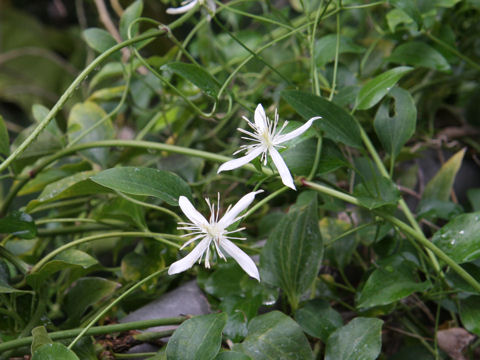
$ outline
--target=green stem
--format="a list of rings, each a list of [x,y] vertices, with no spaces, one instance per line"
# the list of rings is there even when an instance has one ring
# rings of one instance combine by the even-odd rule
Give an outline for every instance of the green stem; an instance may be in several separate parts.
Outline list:
[[[249,216],[265,204],[277,196],[286,191],[290,188],[288,187],[284,186],[270,194],[266,197],[260,201],[258,202],[248,210],[242,218],[243,220]]]
[[[162,237],[167,238],[173,238],[177,239],[178,237],[173,235],[167,234],[154,233],[142,232],[111,232],[109,233],[94,235],[75,240],[57,248],[49,253],[35,265],[32,269],[30,273],[34,273],[37,271],[50,260],[60,253],[70,248],[74,247],[78,245],[97,240],[106,238],[119,237],[148,237],[155,238],[168,245],[173,247],[180,248],[180,246],[167,240],[161,239]]]
[[[373,212],[379,216],[390,222],[401,230],[415,239],[428,250],[432,252],[442,260],[456,272],[460,276],[476,290],[480,293],[480,284],[467,272],[440,249],[427,239],[424,235],[395,217],[384,212],[378,211]],[[317,191],[337,198],[358,206],[362,206],[358,199],[352,196],[336,190],[303,179],[302,184]]]
[[[48,229],[39,229],[37,236],[40,237],[46,237],[58,235],[63,234],[70,234],[87,232],[104,230],[108,230],[110,227],[100,224],[90,224],[92,225],[87,225],[79,226],[81,225],[66,226],[58,228]]]
[[[25,150],[46,127],[72,95],[80,85],[88,76],[92,71],[111,55],[117,51],[125,47],[138,42],[165,34],[165,30],[160,30],[153,32],[147,33],[115,45],[101,54],[81,72],[63,94],[47,115],[34,130],[11,154],[5,161],[0,164],[0,172],[4,171],[18,156],[22,154]]]
[[[329,101],[331,101],[332,100],[335,93],[338,65],[339,52],[340,42],[340,13],[337,13],[336,16],[336,40],[335,55],[333,72],[332,81],[331,91],[329,97]]]
[[[181,317],[177,317],[158,319],[154,319],[139,321],[117,324],[92,327],[86,332],[85,331],[84,336],[93,336],[127,331],[135,329],[145,329],[147,328],[165,325],[173,325],[180,324],[188,318],[183,316]],[[0,344],[0,354],[4,351],[30,345],[34,338],[30,336],[1,343]],[[58,340],[72,338],[83,332],[83,328],[78,328],[76,329],[72,329],[54,332],[48,334],[51,339],[55,341]]]
[[[22,274],[26,274],[30,267],[27,263],[24,262],[5,248],[4,246],[0,245],[0,258],[3,257],[16,267]]]
[[[150,280],[164,273],[167,269],[164,268],[151,274],[135,284],[108,305],[80,332],[70,344],[67,349],[71,349],[82,336],[84,336],[87,331],[99,320],[112,308],[116,305],[123,299],[129,295],[135,290]]]

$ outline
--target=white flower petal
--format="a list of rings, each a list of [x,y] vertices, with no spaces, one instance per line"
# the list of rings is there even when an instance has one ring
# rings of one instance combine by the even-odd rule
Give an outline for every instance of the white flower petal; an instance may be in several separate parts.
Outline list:
[[[248,275],[257,280],[260,281],[260,278],[258,270],[255,264],[251,258],[244,252],[232,242],[227,239],[222,239],[220,245],[240,266]]]
[[[254,159],[258,156],[263,152],[263,148],[259,145],[246,155],[237,159],[232,160],[228,161],[220,166],[217,172],[217,173],[238,168],[248,163]]]
[[[251,204],[254,199],[256,194],[263,192],[263,190],[259,190],[257,191],[249,193],[244,196],[229,210],[223,216],[218,223],[221,227],[226,228],[236,221],[239,214],[244,210]]]
[[[176,274],[184,271],[192,267],[195,262],[201,257],[208,247],[210,243],[210,238],[206,237],[186,256],[170,265],[168,272],[169,275]]]
[[[254,119],[257,129],[258,132],[261,133],[265,131],[268,127],[267,118],[263,107],[262,104],[258,104],[254,114]]]
[[[188,199],[184,196],[180,196],[179,201],[179,205],[184,214],[187,216],[190,221],[196,225],[208,225],[208,221],[197,211]]]
[[[270,155],[278,171],[284,185],[293,189],[294,190],[296,190],[293,180],[289,170],[280,154],[279,153],[274,147],[270,147]]]
[[[166,11],[167,14],[175,15],[187,12],[192,9],[197,5],[198,1],[199,0],[193,0],[189,2],[184,2],[187,4],[186,5],[176,8],[168,8]]]
[[[304,124],[296,129],[286,134],[276,136],[274,140],[275,144],[280,144],[287,141],[292,139],[300,135],[310,128],[313,122],[314,121],[321,118],[319,115],[318,117],[314,117],[310,119]]]

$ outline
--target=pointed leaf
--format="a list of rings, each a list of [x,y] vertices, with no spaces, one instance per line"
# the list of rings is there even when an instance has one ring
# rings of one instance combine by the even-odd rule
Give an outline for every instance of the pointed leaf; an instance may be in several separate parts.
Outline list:
[[[343,325],[343,321],[341,315],[330,306],[328,302],[320,299],[317,299],[306,302],[295,314],[295,320],[298,322],[305,332],[312,336],[321,339],[325,344],[331,333]]]
[[[10,145],[8,131],[4,120],[2,116],[0,114],[0,154],[9,156],[10,150]]]
[[[403,146],[407,141],[415,132],[417,112],[414,101],[409,92],[399,87],[394,87],[387,96],[392,97],[394,113],[390,117],[390,99],[386,99],[380,106],[375,117],[374,124],[375,131],[385,150],[389,153],[391,157],[396,158]]]
[[[266,282],[280,287],[285,291],[291,302],[296,303],[300,295],[310,287],[318,273],[323,255],[323,244],[318,225],[317,200],[315,195],[307,205],[298,206],[291,210],[271,232],[267,242],[261,253],[261,279]]]
[[[271,311],[273,312],[258,316],[251,321],[248,327],[248,335],[241,344],[234,346],[233,350],[246,354],[253,360],[295,360],[293,359],[304,360],[313,359],[313,355],[308,341],[299,325],[289,317],[278,311]]]
[[[400,198],[400,193],[396,185],[388,178],[382,176],[378,176],[370,180],[365,181],[357,185],[354,190],[354,194],[362,205],[363,206],[369,209],[375,209],[387,205],[395,205]]]
[[[480,296],[476,295],[474,296],[470,296],[460,301],[460,315],[464,326],[468,331],[480,336]]]
[[[47,331],[45,327],[43,326],[39,326],[32,329],[32,336],[33,338],[31,346],[31,352],[33,353],[40,347],[45,344],[52,344],[53,342],[49,336]]]
[[[140,17],[143,10],[143,0],[137,0],[127,7],[123,13],[119,25],[120,35],[124,41],[128,39],[128,28],[132,22],[136,19]],[[132,26],[131,33],[131,37],[135,37],[137,35],[139,26],[138,23]]]
[[[456,217],[449,222],[434,234],[432,241],[438,247],[457,263],[462,263],[471,261],[480,257],[480,212],[473,213],[465,214]]]
[[[365,110],[370,108],[377,104],[395,85],[406,73],[410,72],[414,68],[408,67],[398,67],[389,70],[368,81],[361,89],[357,96],[356,103],[356,108],[360,110]]]
[[[41,346],[33,353],[32,360],[79,360],[79,359],[74,352],[70,350],[64,345],[60,343],[54,343],[52,344],[46,344]]]
[[[187,183],[176,175],[170,172],[151,168],[129,167],[119,167],[103,171],[90,178],[94,182],[108,188],[129,194],[151,196],[159,198],[171,205],[178,205],[178,200],[181,195],[185,196],[191,199],[191,192]]]
[[[203,68],[197,65],[193,64],[189,64],[181,62],[176,62],[170,63],[163,67],[166,68],[185,79],[191,82],[209,96],[217,98],[220,87],[218,83],[214,77]]]
[[[450,197],[451,192],[454,182],[457,173],[460,168],[466,149],[462,149],[454,155],[446,162],[432,179],[428,183],[422,196],[422,201],[423,199],[427,200],[432,199],[443,201],[448,201]]]
[[[29,214],[16,210],[11,212],[4,217],[0,219],[0,233],[14,235],[24,239],[32,239],[36,237],[37,233],[37,229],[35,223],[33,219]]]
[[[423,42],[416,42],[414,41],[405,43],[396,47],[390,56],[387,60],[390,62],[403,65],[403,64],[418,67],[424,67],[440,71],[446,72],[450,70],[450,65],[440,52]]]
[[[103,109],[94,102],[87,102],[76,104],[72,109],[69,115],[68,122],[68,137],[69,143],[75,142],[76,144],[80,144],[102,140],[114,139],[114,129],[111,120]],[[90,160],[105,166],[108,160],[109,148],[95,148],[81,151],[81,154]]]
[[[322,66],[329,62],[334,60],[336,52],[337,34],[329,34],[318,39],[315,44],[315,59],[318,66]],[[361,53],[365,51],[365,48],[359,45],[355,44],[351,38],[344,36],[340,36],[340,39],[338,52],[339,54],[346,53]]]
[[[326,345],[326,349],[325,360],[375,360],[381,352],[381,330],[383,323],[382,319],[357,317],[344,326],[338,329],[330,335]]]
[[[87,44],[91,48],[99,53],[104,52],[113,46],[117,44],[114,38],[105,30],[98,28],[90,28],[83,31],[83,37]]]
[[[290,104],[297,113],[307,120],[316,116],[320,116],[323,118],[314,122],[313,126],[317,126],[325,132],[325,136],[333,140],[341,142],[349,146],[358,148],[362,147],[362,142],[358,125],[356,121],[347,111],[335,104],[321,97],[315,95],[294,90],[286,90],[281,93],[282,97]]]
[[[174,333],[168,342],[166,350],[167,360],[171,360],[180,359],[184,360],[207,359],[212,359],[216,356],[220,349],[222,340],[222,331],[226,323],[227,317],[226,313],[219,313],[194,317],[182,323]]]

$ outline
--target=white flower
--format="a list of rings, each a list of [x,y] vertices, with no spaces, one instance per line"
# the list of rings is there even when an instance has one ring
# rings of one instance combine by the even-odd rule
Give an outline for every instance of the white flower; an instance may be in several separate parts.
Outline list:
[[[249,136],[241,138],[254,142],[254,144],[246,145],[242,145],[239,150],[234,153],[234,155],[242,151],[246,151],[246,155],[240,158],[228,161],[219,167],[218,172],[235,169],[244,165],[261,155],[261,160],[265,166],[267,163],[267,155],[269,154],[273,161],[277,169],[282,180],[283,184],[295,190],[294,182],[289,170],[280,154],[276,148],[282,148],[281,144],[298,136],[308,130],[314,121],[321,118],[320,116],[314,117],[308,120],[305,124],[294,130],[286,134],[280,134],[288,123],[287,120],[277,132],[278,118],[278,114],[275,110],[275,118],[273,122],[268,119],[262,105],[258,103],[254,116],[254,124],[244,116],[243,118],[253,130],[253,133],[240,128],[237,130]]]
[[[177,8],[167,8],[166,12],[173,15],[185,13],[194,8],[197,4],[201,5],[205,3],[205,1],[207,2],[207,6],[211,12],[215,13],[216,7],[215,1],[213,0],[186,0],[181,3],[182,6]]]
[[[170,275],[182,272],[190,268],[197,260],[201,261],[205,252],[205,267],[210,268],[210,246],[213,242],[214,247],[220,258],[226,259],[222,250],[234,258],[244,271],[250,276],[260,281],[259,273],[255,264],[251,258],[233,243],[229,239],[242,240],[246,238],[233,237],[229,235],[238,232],[246,228],[240,228],[235,230],[227,231],[228,227],[243,217],[238,215],[249,206],[254,199],[256,194],[264,191],[260,190],[255,192],[251,192],[241,198],[233,207],[229,207],[221,219],[219,219],[219,204],[220,196],[218,195],[217,209],[215,209],[215,205],[210,202],[208,198],[205,199],[210,209],[211,215],[208,221],[196,210],[188,199],[184,196],[179,197],[179,206],[183,212],[191,222],[189,223],[179,223],[179,229],[190,231],[190,233],[181,236],[195,236],[184,244],[181,249],[198,240],[202,239],[189,254],[180,260],[170,265],[168,272]]]

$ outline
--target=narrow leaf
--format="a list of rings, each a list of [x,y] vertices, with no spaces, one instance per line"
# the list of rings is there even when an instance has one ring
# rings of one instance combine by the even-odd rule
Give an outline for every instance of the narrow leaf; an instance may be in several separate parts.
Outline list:
[[[10,145],[8,131],[4,120],[2,116],[0,114],[0,154],[9,156],[10,150]]]
[[[360,110],[365,110],[370,108],[377,104],[405,74],[411,71],[412,67],[397,67],[383,73],[370,80],[365,84],[357,95],[356,104],[356,108]]]
[[[127,7],[123,13],[119,23],[120,35],[124,41],[128,39],[128,28],[133,21],[139,17],[140,17],[143,10],[143,0],[137,0]],[[133,25],[131,31],[131,37],[137,36],[139,26],[137,22],[137,24]]]
[[[218,83],[214,77],[203,68],[199,66],[194,64],[190,64],[179,62],[173,62],[175,63],[170,63],[164,66],[164,68],[168,69],[185,79],[191,82],[209,96],[217,98],[220,87]]]
[[[325,136],[333,140],[341,142],[349,146],[358,148],[362,147],[362,142],[358,125],[354,118],[346,111],[337,105],[321,97],[315,95],[294,90],[286,90],[281,93],[282,97],[293,107],[293,109],[305,119],[309,119],[316,116],[320,116],[323,118],[318,120],[313,124],[325,132]]]

